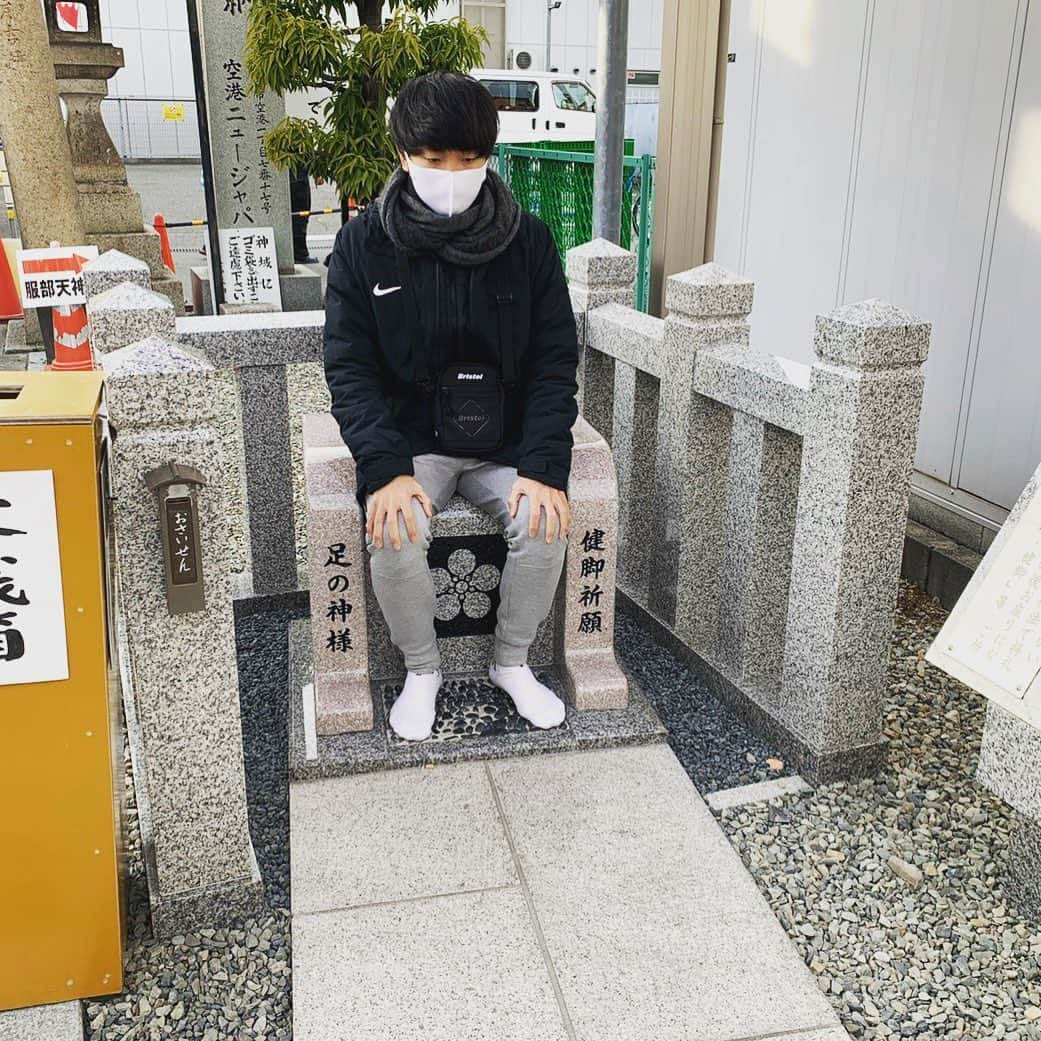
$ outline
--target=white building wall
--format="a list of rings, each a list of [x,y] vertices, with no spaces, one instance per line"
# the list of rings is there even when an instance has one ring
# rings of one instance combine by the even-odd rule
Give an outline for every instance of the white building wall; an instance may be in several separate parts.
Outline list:
[[[596,66],[598,0],[563,0],[561,7],[553,12],[550,56],[552,65],[561,71],[589,77]],[[664,0],[630,0],[628,63],[630,69],[659,70],[661,66],[661,47]],[[527,0],[509,0],[507,7],[507,22],[508,50],[529,52],[532,57],[532,67],[546,70],[546,3]]]
[[[809,362],[814,314],[858,298],[884,297],[933,321],[933,333],[920,435],[916,484],[991,518],[1012,504],[1041,457],[1041,355],[1036,349],[1041,277],[1041,10],[1013,0],[953,4],[948,0],[848,0],[839,7],[820,0],[734,0],[729,48],[737,58],[729,65],[715,259],[757,281],[752,337],[759,348]]]

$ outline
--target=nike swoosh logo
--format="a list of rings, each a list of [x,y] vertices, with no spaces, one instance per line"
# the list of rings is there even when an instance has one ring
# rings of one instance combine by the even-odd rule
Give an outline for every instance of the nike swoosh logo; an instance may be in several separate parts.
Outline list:
[[[384,288],[381,288],[378,282],[373,289],[373,296],[382,296],[401,289],[401,285]]]

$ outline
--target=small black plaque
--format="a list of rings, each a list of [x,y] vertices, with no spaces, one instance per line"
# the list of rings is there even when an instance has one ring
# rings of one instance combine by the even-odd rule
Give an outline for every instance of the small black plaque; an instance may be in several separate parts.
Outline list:
[[[178,586],[194,584],[198,582],[197,549],[197,538],[191,500],[185,496],[165,499],[167,546],[171,584]]]

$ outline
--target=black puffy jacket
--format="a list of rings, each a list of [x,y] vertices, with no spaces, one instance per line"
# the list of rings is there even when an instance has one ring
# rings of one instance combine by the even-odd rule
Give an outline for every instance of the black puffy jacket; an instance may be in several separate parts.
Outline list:
[[[410,270],[421,326],[432,351],[431,372],[450,361],[501,363],[499,345],[500,306],[495,288],[508,284],[514,300],[507,310],[517,364],[517,387],[506,395],[503,446],[486,458],[516,467],[519,474],[566,491],[571,462],[572,427],[577,415],[577,335],[572,304],[554,240],[545,222],[525,212],[512,244],[490,264],[468,267],[447,263],[431,253],[410,257]],[[413,475],[412,456],[437,451],[433,428],[433,396],[417,386],[414,352],[401,284],[394,247],[373,206],[339,230],[329,264],[324,341],[324,367],[332,399],[332,412],[357,464],[359,501],[400,474]],[[500,263],[509,276],[494,277],[488,268]]]

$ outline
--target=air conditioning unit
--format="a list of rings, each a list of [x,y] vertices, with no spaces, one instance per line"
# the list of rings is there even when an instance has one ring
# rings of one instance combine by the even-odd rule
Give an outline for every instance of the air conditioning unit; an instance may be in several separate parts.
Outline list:
[[[516,54],[515,60],[517,68],[525,70],[531,67],[532,62],[532,58],[530,53],[526,51],[521,51]]]

